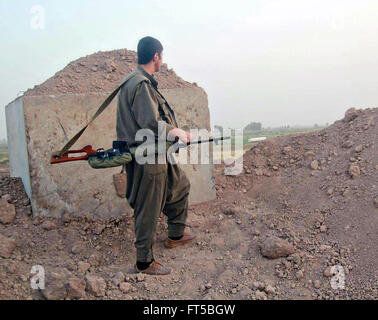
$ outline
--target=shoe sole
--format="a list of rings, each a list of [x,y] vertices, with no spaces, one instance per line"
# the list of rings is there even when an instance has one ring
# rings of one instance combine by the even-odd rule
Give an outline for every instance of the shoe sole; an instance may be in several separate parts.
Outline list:
[[[134,269],[135,273],[141,273],[149,275],[168,275],[172,272],[170,271],[166,273],[152,273],[146,272],[143,270],[138,270],[135,266]]]
[[[193,238],[191,239],[187,239],[189,240],[182,241],[178,243],[170,243],[168,244],[166,240],[165,244],[165,248],[170,249],[176,248],[177,247],[182,246],[186,244],[192,243],[197,238]]]

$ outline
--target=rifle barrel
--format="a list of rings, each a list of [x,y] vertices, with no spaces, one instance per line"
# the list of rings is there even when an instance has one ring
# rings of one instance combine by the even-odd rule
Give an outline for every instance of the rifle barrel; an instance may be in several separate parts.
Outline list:
[[[181,143],[177,146],[180,148],[186,147],[193,144],[198,144],[210,142],[216,141],[215,142],[222,140],[226,140],[232,138],[230,137],[220,137],[218,138],[211,138],[207,140],[201,140],[185,143]]]

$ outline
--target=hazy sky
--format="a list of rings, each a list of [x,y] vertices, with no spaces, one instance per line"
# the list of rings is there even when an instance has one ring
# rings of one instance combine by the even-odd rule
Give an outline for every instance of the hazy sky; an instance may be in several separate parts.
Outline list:
[[[71,61],[94,52],[123,48],[135,50],[138,40],[148,34],[159,39],[164,47],[164,62],[185,80],[198,83],[208,94],[212,125],[217,124],[235,127],[241,127],[253,121],[260,121],[265,126],[273,126],[302,124],[306,125],[330,123],[342,117],[348,107],[378,107],[378,0],[295,0],[207,1],[152,0],[148,1],[108,0],[54,1],[2,0],[0,4],[1,75],[0,80],[0,138],[6,138],[6,130],[4,106],[16,97],[18,93],[41,83],[63,68]],[[40,29],[36,18],[41,12],[41,7],[44,11],[44,27]]]

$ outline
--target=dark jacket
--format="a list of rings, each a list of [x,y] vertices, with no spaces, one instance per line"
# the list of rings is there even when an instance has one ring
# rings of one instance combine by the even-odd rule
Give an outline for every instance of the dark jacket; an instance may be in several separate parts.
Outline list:
[[[125,77],[124,81],[128,81],[122,87],[118,95],[117,114],[116,126],[117,136],[117,140],[127,141],[129,145],[133,145],[143,143],[135,141],[135,135],[139,129],[150,129],[154,132],[155,139],[159,139],[158,132],[159,125],[158,121],[164,121],[166,125],[166,135],[172,128],[177,127],[177,123],[174,112],[168,104],[157,88],[157,81],[142,68],[139,65],[136,70]]]

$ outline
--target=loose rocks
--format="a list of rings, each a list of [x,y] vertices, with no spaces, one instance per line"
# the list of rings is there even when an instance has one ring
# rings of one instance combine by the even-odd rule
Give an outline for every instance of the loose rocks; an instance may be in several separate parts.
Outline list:
[[[262,255],[268,258],[273,259],[287,256],[293,253],[294,253],[294,247],[286,240],[279,238],[275,236],[269,236],[260,246],[260,247]]]

